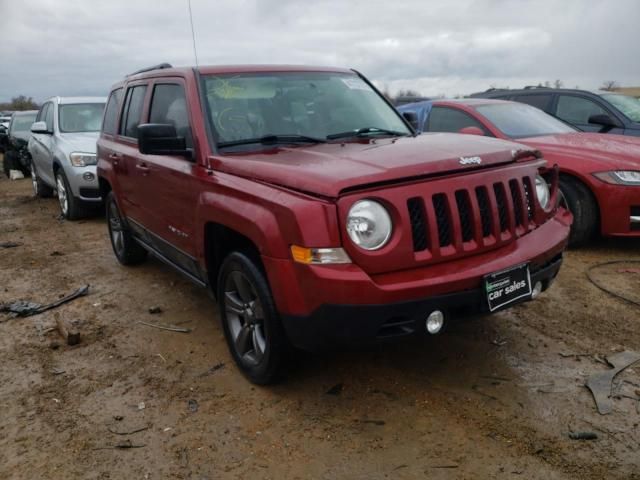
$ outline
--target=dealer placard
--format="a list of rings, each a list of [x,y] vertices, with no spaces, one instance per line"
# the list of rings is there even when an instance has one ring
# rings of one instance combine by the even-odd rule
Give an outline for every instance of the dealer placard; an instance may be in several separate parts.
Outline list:
[[[524,264],[498,272],[490,274],[484,277],[484,284],[488,305],[491,312],[508,305],[529,299],[532,292],[530,274],[528,265]]]

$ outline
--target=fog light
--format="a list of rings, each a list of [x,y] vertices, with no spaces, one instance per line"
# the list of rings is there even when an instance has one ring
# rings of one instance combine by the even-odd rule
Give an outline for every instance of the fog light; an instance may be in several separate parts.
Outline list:
[[[442,328],[444,324],[444,313],[438,310],[435,310],[429,315],[426,321],[426,328],[428,333],[433,334],[437,334]]]
[[[531,297],[532,299],[536,299],[542,292],[542,283],[541,281],[537,281],[534,286],[532,290]]]
[[[95,176],[93,173],[89,172],[85,172],[83,175],[83,179],[87,181],[91,181],[94,180]]]

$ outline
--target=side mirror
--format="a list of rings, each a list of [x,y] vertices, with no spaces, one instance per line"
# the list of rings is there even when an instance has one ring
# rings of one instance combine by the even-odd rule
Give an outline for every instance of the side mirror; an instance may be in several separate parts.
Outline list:
[[[38,122],[33,123],[31,127],[31,131],[32,133],[45,134],[51,134],[52,132],[47,129],[47,127],[46,122],[42,121],[38,121]]]
[[[462,128],[458,132],[458,133],[472,135],[485,136],[485,132],[480,128],[475,126],[470,126]]]
[[[617,122],[613,118],[606,114],[597,114],[589,117],[588,123],[602,126],[600,132],[605,133],[611,130],[611,129],[619,126]]]
[[[186,147],[186,142],[184,137],[179,137],[175,127],[170,124],[142,124],[138,126],[138,147],[140,152],[144,154],[157,155],[166,155],[192,157],[192,151]]]
[[[412,112],[403,112],[402,115],[405,120],[411,125],[416,132],[421,132],[421,129],[419,128],[418,117],[416,113]]]

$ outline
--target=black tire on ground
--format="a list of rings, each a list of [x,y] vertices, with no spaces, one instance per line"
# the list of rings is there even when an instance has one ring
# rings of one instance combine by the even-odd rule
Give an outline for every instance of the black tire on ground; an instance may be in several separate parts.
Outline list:
[[[19,161],[19,168],[22,172],[25,177],[25,178],[29,178],[30,174],[30,168],[31,160],[29,159],[26,165],[22,162],[24,161]]]
[[[578,247],[587,243],[596,233],[598,225],[598,206],[590,190],[583,184],[577,180],[563,176],[560,180],[560,189],[566,203],[566,205],[573,215],[574,219],[570,234],[569,243],[570,247]]]
[[[285,363],[285,358],[290,349],[264,273],[250,256],[240,252],[233,252],[226,257],[221,266],[218,277],[217,297],[226,340],[231,354],[242,373],[254,384],[264,385],[273,383],[280,379]]]
[[[3,159],[3,168],[5,176],[9,179],[10,174],[10,170],[21,170],[21,165],[18,157],[16,151],[10,150],[4,154]]]
[[[74,196],[63,169],[59,168],[55,173],[56,186],[56,190],[61,212],[64,218],[68,220],[76,220],[82,218],[85,214],[85,209],[81,200]]]
[[[53,194],[53,189],[49,185],[45,184],[42,180],[38,175],[34,162],[32,161],[30,165],[32,184],[34,196],[44,198],[51,197]]]
[[[123,265],[136,265],[145,261],[148,255],[147,250],[143,247],[134,239],[132,234],[122,217],[113,192],[109,192],[105,200],[106,217],[109,235],[112,247],[117,260]]]

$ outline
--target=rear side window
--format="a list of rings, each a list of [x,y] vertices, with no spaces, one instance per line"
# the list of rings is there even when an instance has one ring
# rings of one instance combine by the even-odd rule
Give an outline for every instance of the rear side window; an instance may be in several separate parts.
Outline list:
[[[514,100],[546,111],[548,108],[551,98],[551,94],[538,94],[534,95],[519,95],[514,97]]]
[[[102,128],[103,133],[111,135],[115,135],[117,128],[117,116],[122,96],[123,89],[120,88],[113,91],[110,96],[107,104],[104,118],[103,129]]]
[[[192,147],[193,145],[184,87],[178,84],[159,84],[154,87],[150,110],[150,123],[169,124],[173,125],[176,129],[178,136],[185,138],[187,147]]]
[[[125,111],[122,116],[120,127],[120,134],[127,137],[137,139],[138,135],[137,128],[141,121],[141,117],[143,108],[147,85],[140,85],[128,88],[125,103]]]
[[[608,114],[604,109],[599,106],[593,101],[583,97],[564,95],[560,95],[558,100],[556,116],[570,123],[576,124],[587,125],[589,124],[589,117],[593,115],[604,114]]]
[[[467,114],[463,112],[449,108],[443,107],[434,107],[429,116],[425,130],[431,132],[451,132],[455,133],[463,128],[470,127],[477,127],[486,133],[486,129],[482,125],[482,124]]]

